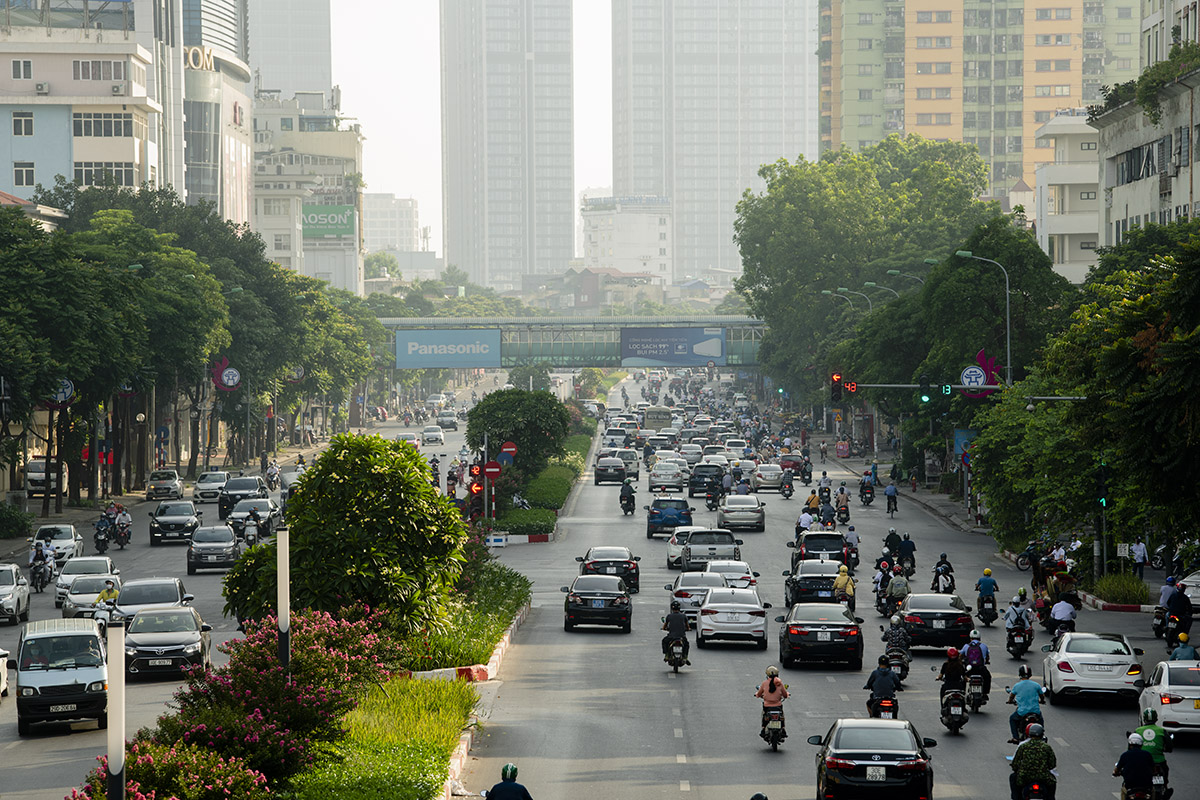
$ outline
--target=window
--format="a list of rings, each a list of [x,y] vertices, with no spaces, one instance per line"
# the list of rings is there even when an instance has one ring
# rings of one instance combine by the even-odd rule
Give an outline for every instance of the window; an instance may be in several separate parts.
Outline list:
[[[1071,19],[1071,8],[1056,8],[1054,11],[1054,17],[1058,20],[1067,20]]]
[[[916,65],[916,74],[933,74],[933,64],[930,62],[918,62]]]
[[[935,14],[935,22],[940,23],[950,23],[952,20],[952,11],[937,11]]]
[[[125,81],[125,62],[121,61],[97,60],[74,60],[72,64],[72,76],[74,80],[115,81]]]
[[[290,234],[274,234],[274,250],[291,250],[291,238]]]
[[[916,93],[917,99],[932,99],[932,88],[925,87],[923,88],[917,88]]]
[[[964,129],[972,129],[976,127],[976,112],[963,112],[962,125]],[[964,139],[964,143],[969,143]]]
[[[858,41],[858,50],[869,50],[873,49],[873,39],[867,38],[859,38]]]
[[[1080,191],[1080,200],[1095,200],[1097,197],[1097,193],[1094,191]]]
[[[34,131],[33,112],[23,111],[12,111],[13,137],[34,136]]]
[[[667,238],[667,234],[664,232],[660,232],[658,237],[660,241],[665,241]]]
[[[1023,86],[1008,86],[1006,93],[1006,97],[1008,101],[1019,101],[1023,100]]]
[[[281,131],[292,131],[294,122],[292,118],[288,117],[284,117],[280,119],[280,127]]]
[[[135,119],[132,113],[75,112],[73,116],[73,135],[77,137],[135,137],[135,127],[138,138],[146,138],[146,122],[140,118]]]
[[[1093,151],[1097,150],[1097,142],[1088,142],[1084,141],[1086,142],[1081,142],[1080,149],[1084,151]]]
[[[951,87],[934,87],[934,95],[935,99],[951,99],[952,93]]]
[[[917,49],[946,48],[952,47],[951,37],[917,37]]]
[[[1053,65],[1054,71],[1070,71],[1071,67],[1071,63],[1069,59],[1063,59],[1059,60],[1054,60]]]
[[[863,76],[869,76],[873,74],[873,64],[859,64],[858,67],[858,75]]]
[[[1021,127],[1022,123],[1022,115],[1021,111],[1009,111],[1007,114],[1007,127]]]
[[[858,18],[858,23],[861,25],[871,25],[873,22],[873,13],[859,13]]]
[[[31,187],[35,186],[35,177],[34,179],[35,166],[33,162],[14,162],[14,186],[19,187]]]
[[[1051,67],[1052,61],[1048,59],[1043,60],[1035,60],[1035,72],[1046,72],[1051,71]]]
[[[916,115],[916,120],[918,125],[951,125],[951,113],[925,114],[920,113]]]
[[[659,255],[662,256],[666,256],[667,252],[666,248],[659,248]]]
[[[1048,122],[1054,113],[1050,111],[1035,111],[1034,118],[1035,116],[1035,122],[1040,123]]]
[[[1082,250],[1095,250],[1097,247],[1097,241],[1081,241],[1079,247]]]
[[[15,80],[28,80],[32,79],[31,60],[18,60],[14,59],[12,62],[12,78]]]
[[[1039,46],[1068,46],[1071,42],[1071,34],[1067,33],[1059,34],[1037,34],[1035,37],[1035,44]],[[1122,34],[1128,38],[1129,34]]]
[[[873,99],[873,89],[860,89],[858,92],[858,99],[861,101],[869,101]]]
[[[1119,7],[1117,10],[1117,15],[1118,19],[1132,19],[1132,7]]]
[[[1067,85],[1041,85],[1035,87],[1035,97],[1069,96],[1071,93],[1071,88],[1068,83]]]
[[[934,74],[951,74],[951,62],[935,62],[934,67]]]
[[[1035,139],[1035,148],[1048,148],[1053,146],[1052,141],[1050,137],[1039,137]]]
[[[873,115],[869,114],[859,114],[858,117],[858,126],[862,127],[867,126],[871,126],[873,123]]]
[[[1131,40],[1132,34],[1127,32],[1125,33],[1117,33],[1117,45],[1126,44],[1131,44]]]
[[[1113,63],[1116,69],[1127,70],[1132,69],[1132,59],[1128,58],[1117,58]]]
[[[1035,16],[1036,20],[1051,20],[1051,9],[1044,8],[1042,9],[1036,9]]]
[[[121,186],[131,187],[135,185],[134,176],[134,166],[132,162],[74,162],[74,179],[76,184],[88,186],[100,185],[112,181]]]
[[[916,23],[931,23],[933,20],[933,11],[918,11],[916,14]]]
[[[665,226],[667,222],[666,217],[659,217],[659,219],[658,224],[661,226]]]
[[[262,212],[264,216],[287,216],[289,211],[289,201],[285,198],[264,198],[262,201]]]

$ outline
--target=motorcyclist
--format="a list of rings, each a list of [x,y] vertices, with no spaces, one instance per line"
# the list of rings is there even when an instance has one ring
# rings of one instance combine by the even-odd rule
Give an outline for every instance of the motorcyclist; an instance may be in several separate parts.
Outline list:
[[[805,500],[805,509],[816,516],[820,509],[820,502],[816,492],[816,490],[812,490],[809,497]]]
[[[941,590],[941,584],[944,578],[946,584],[946,593],[952,593],[955,588],[955,582],[953,576],[947,566],[939,565],[934,568],[930,588],[931,591],[938,592]]]
[[[115,522],[118,529],[131,529],[133,520],[131,515],[127,509],[122,506],[118,514],[117,514]]]
[[[848,508],[850,503],[850,495],[845,491],[845,487],[841,486],[834,500],[834,505],[838,508]]]
[[[999,588],[998,582],[992,577],[992,570],[989,568],[985,568],[982,576],[975,585],[975,590],[977,591],[979,598],[994,597],[995,593]]]
[[[1065,627],[1070,631],[1074,631],[1077,613],[1074,607],[1066,598],[1059,600],[1051,609],[1050,616],[1056,629]]]
[[[118,594],[113,578],[105,580],[105,588],[96,596],[95,604],[98,605],[110,600],[116,601]]]
[[[881,569],[886,569],[890,571],[890,566],[889,566],[891,555],[887,547],[883,547],[881,551],[881,555],[876,558],[875,568],[878,570]]]
[[[245,521],[245,525],[254,524],[261,537],[262,534],[262,518],[258,511],[258,507],[254,505],[251,509]]]
[[[990,661],[990,655],[987,645],[981,641],[979,630],[972,630],[969,635],[969,643],[963,648],[962,657],[965,665],[971,667],[983,676],[983,688],[984,700],[986,701],[990,693],[992,677],[988,665]]]
[[[848,528],[844,538],[849,548],[854,549],[858,549],[860,542],[859,537],[855,530],[855,526],[851,525]]]
[[[1168,614],[1177,617],[1178,621],[1176,629],[1177,634],[1189,633],[1192,622],[1193,610],[1191,602],[1186,592],[1186,583],[1180,582],[1176,585],[1177,591],[1170,599],[1166,607]]]
[[[911,539],[909,533],[905,532],[903,538],[899,544],[899,550],[901,559],[908,559],[912,561],[912,566],[915,567],[916,563],[915,559],[916,545]]]
[[[737,485],[735,490],[735,494],[740,495],[748,495],[750,491],[749,483],[747,479],[743,478]]]
[[[939,560],[935,563],[935,568],[945,568],[946,572],[953,575],[954,571],[953,567],[947,556],[947,553],[944,552],[940,554]]]
[[[52,549],[44,547],[43,541],[38,540],[29,558],[29,566],[31,575],[36,575],[38,571],[44,571],[45,580],[40,584],[34,580],[35,586],[49,584],[49,578],[53,571],[56,557]],[[43,591],[39,587],[38,592]]]
[[[1164,787],[1169,781],[1169,768],[1164,754],[1172,749],[1171,740],[1163,728],[1157,725],[1158,714],[1153,708],[1147,708],[1142,713],[1142,725],[1136,728],[1134,732],[1143,738],[1143,750],[1151,754],[1156,770],[1164,777]],[[1174,790],[1168,787],[1162,796],[1162,800],[1169,800]]]
[[[818,487],[828,489],[832,487],[832,479],[828,475],[827,471],[822,471],[822,476],[818,482]]]
[[[906,658],[911,659],[909,651],[911,644],[911,636],[907,630],[902,626],[900,617],[894,614],[890,619],[890,625],[884,632],[881,640],[885,642],[887,649],[898,648],[904,651]]]
[[[1013,756],[1011,764],[1010,786],[1012,800],[1022,800],[1025,788],[1034,783],[1040,784],[1045,800],[1054,800],[1056,795],[1056,779],[1053,772],[1057,767],[1056,756],[1052,748],[1044,739],[1044,727],[1036,722],[1027,727],[1027,741],[1019,746]]]
[[[725,471],[722,477],[722,493],[726,495],[730,494],[733,484],[733,478],[731,472]]]
[[[895,528],[890,528],[884,540],[884,545],[889,554],[899,554],[901,538]]]
[[[1115,764],[1112,776],[1123,778],[1123,788],[1122,797],[1126,797],[1131,790],[1141,790],[1149,794],[1153,787],[1154,758],[1151,753],[1145,750],[1143,737],[1137,733],[1131,733],[1127,739],[1128,747]]]
[[[1166,578],[1164,585],[1160,589],[1160,597],[1157,605],[1165,608],[1173,595],[1176,593],[1176,579],[1172,576]]]
[[[813,517],[806,506],[799,516],[796,523],[796,538],[799,539],[799,537],[811,529],[813,522]]]
[[[1173,649],[1168,660],[1177,661],[1191,661],[1198,660],[1197,652],[1194,646],[1189,643],[1189,635],[1186,633],[1179,633],[1178,639],[1179,644]]]
[[[819,448],[820,453],[822,461],[822,463],[825,463],[827,455],[827,443],[824,441],[822,441]]]
[[[943,663],[936,679],[942,682],[940,697],[944,702],[946,693],[953,690],[964,691],[966,687],[966,671],[957,648],[949,647],[946,653],[947,658]]]
[[[896,483],[892,482],[887,485],[884,489],[884,493],[886,500],[887,506],[886,510],[890,511],[898,508],[898,489]]]
[[[1007,702],[1016,706],[1016,710],[1009,717],[1010,732],[1011,736],[1009,744],[1018,744],[1018,726],[1022,719],[1031,714],[1036,714],[1038,722],[1044,725],[1044,720],[1040,709],[1041,699],[1045,692],[1045,687],[1031,679],[1032,671],[1028,665],[1022,664],[1019,668],[1019,679],[1009,690],[1009,697]]]
[[[1030,610],[1020,605],[1020,597],[1014,596],[1010,601],[1010,605],[1004,615],[1004,622],[1007,633],[1017,629],[1025,631],[1031,642],[1033,623]]]
[[[501,773],[502,780],[487,791],[487,797],[491,800],[533,800],[526,787],[516,781],[518,770],[516,765],[510,762],[505,764],[502,768]]]
[[[898,564],[893,567],[893,576],[887,585],[886,596],[889,601],[894,602],[897,606],[910,594],[910,589],[908,581],[904,574],[903,568]]]
[[[782,713],[782,702],[790,696],[786,686],[778,679],[779,669],[773,665],[766,668],[766,678],[755,693],[755,697],[763,699],[762,729],[759,736],[767,740],[766,725],[768,709],[779,709]],[[784,726],[781,732],[781,738],[787,738],[786,721],[781,718]]]
[[[1030,613],[1031,620],[1034,608],[1034,604],[1025,587],[1019,587],[1018,594],[1019,606],[1024,610]]]
[[[850,611],[855,611],[855,583],[852,577],[848,573],[848,565],[842,564],[839,568],[837,577],[834,580],[833,587],[833,591],[835,599],[844,594],[848,599],[847,603]]]
[[[826,502],[821,506],[820,513],[820,518],[823,525],[828,526],[832,526],[836,530],[836,512],[834,508],[830,503]]]
[[[878,657],[877,668],[871,672],[863,689],[872,691],[866,703],[869,715],[873,715],[874,709],[878,701],[882,699],[894,699],[896,692],[903,690],[899,677],[892,672],[886,654]]]
[[[781,486],[781,492],[784,488],[793,489],[793,473],[790,466],[782,471]]]
[[[620,492],[620,497],[623,501],[627,497],[631,498],[635,496],[636,491],[633,485],[632,479],[626,478],[623,482]]]
[[[673,600],[670,605],[670,612],[665,618],[662,628],[666,633],[662,640],[662,648],[665,661],[669,661],[668,648],[673,641],[681,641],[683,647],[684,663],[690,665],[690,660],[688,660],[690,645],[687,635],[689,625],[687,617],[681,610],[681,603],[677,600]]]
[[[885,594],[889,582],[891,577],[891,570],[888,561],[881,561],[872,580],[876,594]]]

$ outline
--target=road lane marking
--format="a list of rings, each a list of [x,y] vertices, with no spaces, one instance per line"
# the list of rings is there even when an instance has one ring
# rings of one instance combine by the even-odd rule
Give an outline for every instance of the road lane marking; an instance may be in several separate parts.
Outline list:
[[[690,791],[690,783],[683,779],[680,783],[680,791]]]
[[[676,758],[678,763],[683,764],[687,764],[687,758],[685,754],[677,754]]]
[[[1081,767],[1085,769],[1088,773],[1097,774],[1098,772],[1095,767],[1088,763],[1081,763]]]
[[[841,701],[845,702],[849,702],[849,698],[848,695],[844,694],[839,694],[839,697]]]
[[[1070,747],[1070,744],[1060,737],[1054,737],[1055,742],[1062,747]]]
[[[674,734],[675,738],[683,738],[683,729],[679,728],[674,728]]]
[[[5,750],[10,750],[20,745],[21,741],[20,739],[11,742],[4,747]]]
[[[836,682],[836,680],[834,676],[827,675],[826,678],[828,682],[832,683]]]
[[[681,710],[677,707],[672,709],[673,716],[680,717],[681,715]]]

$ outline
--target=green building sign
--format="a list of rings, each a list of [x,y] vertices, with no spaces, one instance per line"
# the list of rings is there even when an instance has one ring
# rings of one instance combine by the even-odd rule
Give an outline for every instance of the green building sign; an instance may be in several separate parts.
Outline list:
[[[303,205],[303,234],[304,238],[349,237],[354,235],[355,218],[354,214],[355,210],[353,205]]]

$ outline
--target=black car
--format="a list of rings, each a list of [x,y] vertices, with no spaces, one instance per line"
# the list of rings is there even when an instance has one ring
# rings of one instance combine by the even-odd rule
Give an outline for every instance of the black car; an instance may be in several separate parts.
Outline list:
[[[725,472],[724,468],[718,464],[706,463],[700,463],[693,467],[688,483],[688,497],[706,494],[710,488],[720,489]]]
[[[257,509],[260,520],[258,534],[258,540],[265,540],[275,535],[276,530],[282,525],[282,512],[279,506],[270,498],[250,498],[239,501],[229,513],[225,521],[239,538],[242,538],[246,522],[253,510]]]
[[[793,571],[782,573],[786,577],[785,586],[785,603],[789,608],[796,603],[813,602],[829,603],[834,601],[833,583],[841,566],[840,562],[819,559],[799,561]]]
[[[151,546],[157,546],[165,540],[187,541],[199,526],[203,512],[196,509],[195,504],[189,501],[162,502],[155,511],[148,514],[150,518],[149,529]]]
[[[561,591],[567,594],[564,604],[564,630],[571,631],[578,624],[588,624],[618,626],[627,634],[632,630],[632,611],[630,591],[625,582],[615,575],[581,575],[574,580],[570,587],[561,587]]]
[[[858,670],[862,668],[864,644],[861,628],[862,619],[854,616],[846,607],[839,604],[825,602],[821,603],[799,603],[793,606],[787,615],[776,617],[776,621],[782,623],[779,633],[780,662],[785,667],[804,660],[812,660],[820,662],[837,661],[847,662],[852,669]]]
[[[901,604],[898,612],[902,619],[904,626],[911,636],[913,646],[945,647],[949,646],[962,647],[968,643],[972,625],[971,608],[957,595],[929,593],[909,594]]]
[[[797,542],[789,542],[786,546],[795,548],[792,558],[793,571],[800,560],[821,559],[849,564],[849,547],[841,534],[833,532],[811,532],[801,536]]]
[[[265,482],[261,476],[231,478],[225,483],[218,498],[219,514],[220,519],[224,520],[239,501],[250,498],[268,498],[269,492]]]
[[[627,547],[592,547],[584,557],[576,557],[576,561],[580,563],[580,575],[615,575],[623,580],[632,593],[638,593],[640,585],[639,557],[633,555]]]
[[[817,797],[828,799],[842,797],[869,797],[926,799],[933,796],[934,774],[928,749],[936,746],[936,740],[920,737],[910,721],[876,719],[845,718],[836,720],[825,736],[809,736],[808,743],[821,747],[816,756],[817,780]]]
[[[603,482],[623,483],[627,476],[627,471],[625,461],[618,457],[613,456],[599,458],[594,468],[594,485],[599,485]]]
[[[160,673],[180,675],[182,668],[192,666],[211,667],[211,626],[203,622],[195,608],[182,608],[147,610],[137,614],[129,624],[125,635],[126,669],[130,675]]]
[[[199,569],[232,567],[241,556],[242,546],[233,529],[226,525],[201,527],[193,533],[187,553],[187,571],[190,576]]]

